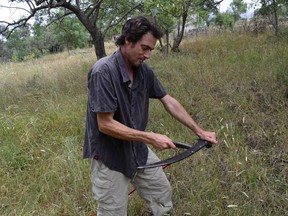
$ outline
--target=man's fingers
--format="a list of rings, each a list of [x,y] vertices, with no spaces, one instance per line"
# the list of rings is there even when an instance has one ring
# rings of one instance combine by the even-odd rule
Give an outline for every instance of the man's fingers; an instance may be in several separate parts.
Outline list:
[[[168,148],[172,148],[175,149],[176,147],[174,143],[172,142],[170,143],[169,144]]]
[[[156,148],[160,149],[158,150],[171,149],[169,148],[175,149],[176,147],[174,143],[172,141],[171,143],[169,142],[165,143],[161,144],[163,145],[158,145]]]

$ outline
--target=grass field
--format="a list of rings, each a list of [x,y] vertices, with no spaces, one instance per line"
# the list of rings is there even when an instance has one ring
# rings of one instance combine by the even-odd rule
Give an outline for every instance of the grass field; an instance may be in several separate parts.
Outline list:
[[[155,51],[149,63],[170,94],[178,99],[199,124],[205,128],[217,132],[219,144],[213,148],[203,150],[191,157],[169,167],[165,171],[170,178],[173,189],[174,208],[171,214],[175,216],[190,215],[252,215],[288,215],[288,55],[288,43],[266,35],[255,37],[247,35],[234,36],[225,35],[212,38],[200,38],[193,40],[186,39],[182,44],[180,53],[164,55]],[[88,71],[95,61],[95,54],[91,51],[70,56],[66,53],[48,56],[41,59],[20,63],[5,63],[0,66],[0,215],[6,216],[55,215],[60,216],[88,215],[95,210],[96,204],[92,198],[90,181],[89,162],[81,159],[86,106],[86,79]],[[178,141],[192,143],[196,140],[195,135],[171,118],[164,110],[158,101],[151,101],[149,126],[147,130],[163,133]],[[129,199],[128,216],[138,216],[145,208],[145,203],[138,197],[137,193],[133,193]],[[163,159],[178,153],[166,150],[157,154]],[[116,47],[110,46],[109,53]]]

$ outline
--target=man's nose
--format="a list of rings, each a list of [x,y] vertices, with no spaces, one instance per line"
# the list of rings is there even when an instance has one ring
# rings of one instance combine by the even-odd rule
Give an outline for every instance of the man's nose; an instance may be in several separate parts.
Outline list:
[[[144,52],[144,56],[147,60],[148,59],[151,57],[152,51],[150,50],[148,50]]]

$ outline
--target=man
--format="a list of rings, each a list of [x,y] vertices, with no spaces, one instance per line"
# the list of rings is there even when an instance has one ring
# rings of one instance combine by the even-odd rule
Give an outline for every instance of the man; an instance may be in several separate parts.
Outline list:
[[[88,99],[85,138],[83,153],[83,158],[91,158],[92,188],[94,197],[97,201],[97,216],[122,216],[127,215],[128,191],[129,182],[133,184],[139,194],[147,203],[153,216],[160,216],[169,212],[172,207],[171,196],[171,187],[161,167],[136,172],[138,166],[158,161],[159,159],[147,145],[151,145],[160,150],[175,147],[171,139],[165,135],[144,131],[147,126],[149,98],[158,98],[165,108],[172,116],[192,130],[197,136],[214,144],[217,143],[215,132],[205,131],[198,126],[179,102],[167,93],[148,65],[143,62],[150,57],[157,41],[162,35],[158,28],[146,18],[140,16],[128,20],[122,28],[122,33],[117,39],[116,43],[121,47],[111,56],[100,59],[93,67],[88,76]]]

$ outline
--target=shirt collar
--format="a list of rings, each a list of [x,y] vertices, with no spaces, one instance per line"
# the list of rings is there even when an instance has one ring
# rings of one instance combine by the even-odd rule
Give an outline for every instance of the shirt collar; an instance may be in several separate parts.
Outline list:
[[[122,78],[123,83],[130,82],[131,82],[130,78],[129,78],[125,63],[120,49],[119,49],[114,53],[117,61]],[[140,79],[143,79],[143,76],[141,68],[142,68],[142,65],[138,66],[140,67],[134,69],[134,74],[135,78],[134,81],[138,75],[139,77],[140,75]]]

